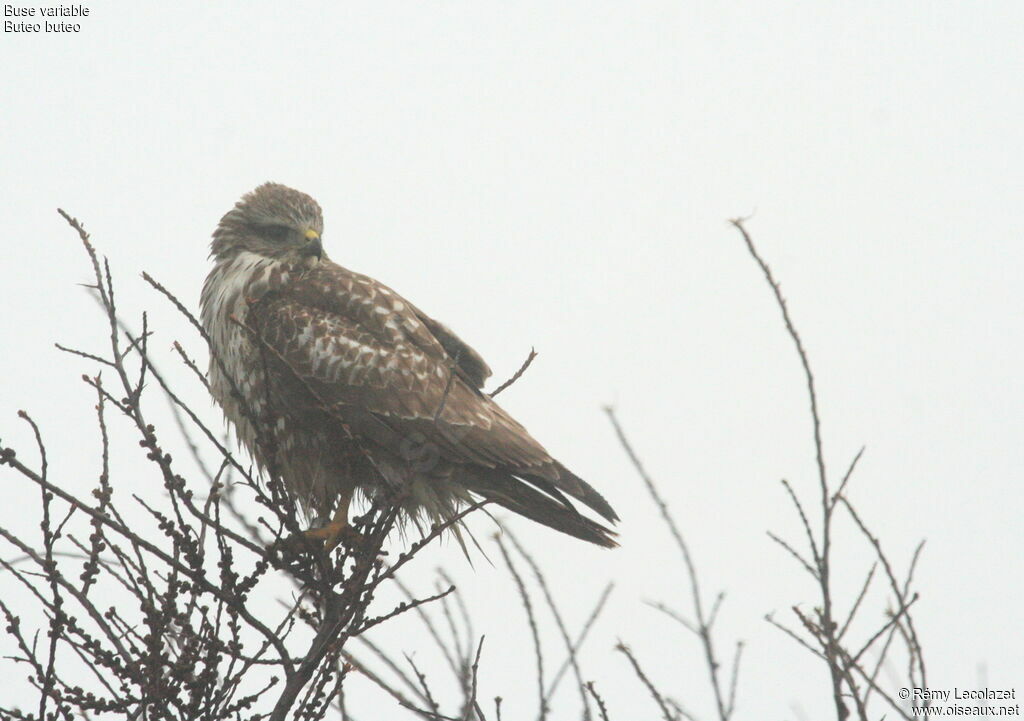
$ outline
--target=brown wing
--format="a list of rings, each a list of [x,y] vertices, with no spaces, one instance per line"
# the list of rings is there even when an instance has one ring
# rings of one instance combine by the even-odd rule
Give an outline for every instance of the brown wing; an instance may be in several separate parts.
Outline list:
[[[430,317],[418,309],[413,308],[417,318],[424,323],[428,331],[439,341],[449,357],[454,359],[460,376],[475,388],[482,389],[485,382],[491,375],[491,370],[481,356],[472,348],[465,343],[446,326],[442,323]]]
[[[586,503],[607,517],[614,518],[614,512],[594,490],[559,465],[528,432],[476,386],[490,373],[480,356],[440,324],[426,316],[386,286],[329,262],[324,262],[251,308],[253,320],[263,338],[314,391],[320,400],[339,407],[341,416],[364,424],[356,430],[392,447],[418,435],[436,444],[448,461],[504,470],[523,477],[546,491],[552,486]]]

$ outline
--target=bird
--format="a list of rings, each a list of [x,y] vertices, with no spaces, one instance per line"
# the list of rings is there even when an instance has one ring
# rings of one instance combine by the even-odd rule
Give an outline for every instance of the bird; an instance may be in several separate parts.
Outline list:
[[[201,291],[201,322],[210,347],[208,386],[237,438],[262,471],[275,474],[311,524],[305,535],[331,549],[355,532],[348,515],[354,499],[394,498],[402,528],[450,524],[458,535],[460,510],[486,500],[552,529],[603,547],[617,547],[616,531],[580,512],[575,502],[587,507],[610,525],[620,520],[610,504],[591,486],[550,455],[530,433],[482,389],[492,372],[483,358],[450,329],[381,282],[333,262],[324,249],[322,208],[309,194],[269,181],[246,194],[219,220],[210,245],[211,268]]]

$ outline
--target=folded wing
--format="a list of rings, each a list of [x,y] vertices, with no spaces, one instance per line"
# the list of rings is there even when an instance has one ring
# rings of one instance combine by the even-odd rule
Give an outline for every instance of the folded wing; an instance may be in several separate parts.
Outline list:
[[[608,530],[576,513],[566,495],[579,500],[610,521],[618,520],[612,508],[590,485],[568,471],[480,388],[491,372],[481,357],[445,326],[427,316],[382,284],[326,261],[250,307],[250,321],[264,341],[295,375],[295,387],[334,409],[355,431],[398,454],[412,436],[435,444],[445,460],[460,467],[456,478],[470,489],[536,521],[601,545],[614,545]]]

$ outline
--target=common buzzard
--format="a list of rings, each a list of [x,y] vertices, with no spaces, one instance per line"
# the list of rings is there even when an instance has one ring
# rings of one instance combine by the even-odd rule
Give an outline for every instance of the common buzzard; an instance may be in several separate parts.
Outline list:
[[[481,497],[554,529],[602,546],[615,547],[613,531],[577,512],[569,498],[576,499],[612,523],[619,518],[600,493],[560,464],[481,388],[491,372],[481,356],[447,328],[382,283],[333,263],[322,249],[322,210],[312,197],[283,185],[266,183],[243,197],[221,220],[211,241],[212,268],[201,291],[202,321],[211,341],[210,388],[241,441],[261,467],[276,473],[307,514],[325,524],[306,533],[333,547],[348,530],[348,507],[357,491],[370,499],[384,489],[394,490],[404,519],[417,524],[445,522],[467,504]],[[259,436],[257,419],[270,419],[272,443]]]

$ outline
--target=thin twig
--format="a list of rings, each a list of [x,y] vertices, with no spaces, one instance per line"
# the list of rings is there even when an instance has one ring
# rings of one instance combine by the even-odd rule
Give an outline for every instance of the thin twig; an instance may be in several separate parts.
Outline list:
[[[606,406],[605,411],[611,422],[619,441],[643,482],[682,554],[688,575],[696,622],[695,627],[702,644],[706,663],[720,721],[728,721],[728,717],[726,702],[719,678],[719,663],[716,657],[710,622],[705,615],[697,571],[688,546],[674,519],[668,509],[668,505],[662,498],[653,480],[648,474],[621,427],[613,408]]]
[[[493,391],[488,394],[493,398],[520,379],[538,355],[534,348],[531,348],[529,355],[515,374]]]
[[[543,654],[538,630],[531,601],[524,582],[500,537],[496,533],[495,537],[504,560],[512,575],[525,610],[533,641],[535,653],[537,673],[538,701],[539,706],[538,717],[542,721],[547,718],[548,706],[545,692]]]
[[[650,694],[659,707],[664,717],[665,721],[675,721],[666,704],[666,701],[647,676],[632,653],[629,648],[620,641],[615,648],[627,657],[635,673],[648,690]]]

